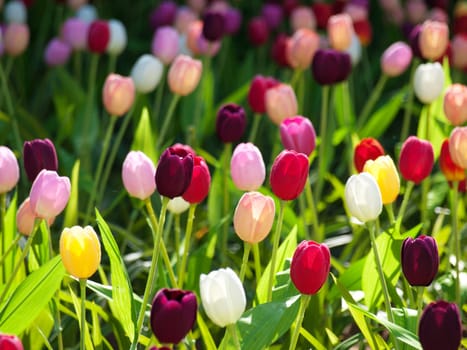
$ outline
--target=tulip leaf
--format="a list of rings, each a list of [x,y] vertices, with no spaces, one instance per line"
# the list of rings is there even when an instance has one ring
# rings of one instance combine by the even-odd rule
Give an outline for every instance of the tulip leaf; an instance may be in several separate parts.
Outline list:
[[[5,252],[14,240],[17,233],[16,227],[17,199],[17,191],[12,198],[7,211],[4,217],[4,231],[0,233],[2,237],[0,240],[0,256],[3,256]],[[11,271],[13,271],[15,264],[15,258],[18,257],[17,250],[18,244],[4,259],[1,265],[0,272],[0,281],[5,281],[9,278]]]
[[[215,343],[209,330],[200,313],[198,311],[197,314],[197,324],[199,328],[201,333],[201,337],[203,338],[206,350],[216,350],[217,348]]]
[[[441,147],[443,140],[449,136],[447,132],[448,128],[447,117],[444,122],[440,120],[436,116],[440,113],[436,113],[436,101],[431,105],[424,105],[421,112],[420,116],[420,120],[418,124],[417,136],[420,138],[429,140],[432,145],[435,158],[436,160],[438,158],[441,150]]]
[[[38,269],[30,274],[14,291],[6,304],[4,304],[0,312],[0,329],[5,333],[9,333],[18,335],[30,326],[44,309],[57,291],[65,274],[65,269],[62,263],[60,256],[56,256]]]
[[[96,208],[96,213],[97,223],[102,236],[102,241],[109,258],[112,284],[112,298],[109,302],[112,313],[120,322],[126,334],[130,340],[133,340],[135,336],[135,329],[134,325],[136,320],[135,308],[133,294],[129,278],[117,244],[109,227]]]
[[[34,321],[29,328],[29,348],[25,343],[25,348],[33,350],[41,350],[45,348],[49,349],[53,349],[49,342],[48,338],[54,326],[54,319],[50,309],[46,307],[42,311],[39,315]]]
[[[137,150],[141,151],[146,155],[156,164],[158,160],[158,157],[156,151],[156,147],[153,147],[156,143],[153,136],[149,113],[147,107],[144,107],[141,114],[136,130],[134,134],[134,139],[130,150]]]
[[[71,227],[77,224],[78,216],[78,212],[79,182],[80,160],[77,160],[73,166],[71,178],[71,191],[69,200],[66,208],[64,222],[63,227]]]

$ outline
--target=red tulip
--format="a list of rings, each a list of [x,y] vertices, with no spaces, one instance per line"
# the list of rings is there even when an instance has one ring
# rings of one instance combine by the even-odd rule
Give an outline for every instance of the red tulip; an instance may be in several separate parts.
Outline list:
[[[251,43],[255,46],[260,46],[266,43],[268,39],[269,35],[269,28],[267,23],[265,19],[261,17],[253,17],[248,24],[248,35]]]
[[[283,150],[276,158],[272,166],[270,178],[270,182],[273,193],[279,198],[283,200],[292,200],[298,197],[303,190],[308,176],[309,164],[307,156],[302,153],[298,153],[293,150]]]
[[[91,52],[98,53],[104,53],[110,40],[110,29],[109,25],[107,21],[100,20],[96,20],[90,24],[88,32],[88,47]]]
[[[465,172],[463,168],[454,163],[450,154],[449,147],[449,139],[445,139],[442,144],[439,160],[439,165],[442,172],[448,181],[461,181],[465,179]]]
[[[366,138],[361,140],[359,144],[357,144],[354,150],[354,163],[355,167],[358,172],[362,172],[366,161],[370,159],[373,160],[377,159],[380,156],[385,154],[384,148],[382,146],[379,141],[373,138]]]
[[[266,91],[270,88],[279,85],[279,82],[275,79],[271,77],[265,77],[260,75],[256,75],[253,79],[250,85],[250,89],[249,90],[247,99],[250,106],[252,110],[256,113],[266,113],[265,97]]]
[[[207,196],[209,191],[211,180],[210,172],[208,167],[204,159],[198,155],[193,158],[193,169],[192,178],[190,183],[187,189],[183,195],[182,194],[183,199],[190,203],[199,203],[203,201]]]
[[[416,185],[429,176],[434,164],[434,155],[433,148],[430,142],[425,140],[420,139],[415,136],[410,136],[404,143],[401,149],[399,161],[399,169],[404,179],[408,181],[413,181]]]

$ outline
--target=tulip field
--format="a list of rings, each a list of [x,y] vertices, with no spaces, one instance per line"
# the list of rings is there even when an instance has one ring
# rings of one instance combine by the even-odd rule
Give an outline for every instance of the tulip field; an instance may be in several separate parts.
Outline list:
[[[105,350],[109,349],[152,350],[287,350],[299,349],[330,350],[467,350],[467,1],[433,0],[283,0],[254,1],[220,0],[107,1],[97,0],[0,0],[0,350]]]

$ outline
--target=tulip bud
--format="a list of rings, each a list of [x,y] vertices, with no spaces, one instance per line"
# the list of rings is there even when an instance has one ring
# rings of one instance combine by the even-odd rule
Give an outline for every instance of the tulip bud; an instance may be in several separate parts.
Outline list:
[[[450,123],[455,126],[459,126],[467,121],[467,86],[460,84],[453,84],[448,87],[446,91],[444,96],[443,107],[445,114]]]
[[[452,52],[452,64],[455,68],[462,69],[467,68],[467,29],[466,32],[457,34],[453,37],[450,44]],[[467,20],[467,15],[466,18]]]
[[[14,23],[25,24],[27,21],[27,10],[25,4],[21,1],[17,0],[14,0],[7,2],[4,8],[4,17],[7,24]]]
[[[297,247],[292,258],[290,269],[290,276],[293,283],[300,293],[310,295],[316,294],[321,288],[326,281],[328,277],[330,269],[330,252],[328,247],[324,244],[320,244],[311,240],[309,241],[303,240]]]
[[[82,20],[78,18],[68,18],[63,24],[61,30],[61,37],[63,41],[67,43],[75,50],[83,50],[87,48],[87,38],[88,34],[89,24]]]
[[[307,118],[300,116],[286,118],[280,125],[280,134],[282,143],[285,149],[294,150],[299,153],[302,153],[308,156],[314,151],[316,144],[316,134],[312,122]]]
[[[16,157],[12,151],[8,147],[4,146],[0,146],[0,194],[6,193],[13,189],[17,185],[19,178],[19,166]]]
[[[202,34],[204,38],[211,42],[218,41],[221,39],[224,33],[224,17],[221,13],[213,11],[207,11],[203,17],[203,23]]]
[[[235,210],[233,221],[236,234],[245,242],[253,244],[258,243],[264,240],[271,230],[274,221],[275,211],[275,205],[273,199],[258,192],[245,192],[240,199]]]
[[[430,142],[425,140],[420,139],[415,136],[411,136],[403,143],[399,158],[399,169],[402,175],[405,180],[414,182],[416,185],[429,176],[434,164],[434,153],[433,148]]]
[[[176,14],[177,10],[177,4],[173,1],[167,0],[161,2],[153,11],[150,15],[150,23],[151,29],[155,30],[163,26],[168,26],[172,25],[175,19]]]
[[[108,21],[108,24],[110,32],[110,36],[108,44],[106,50],[110,55],[119,55],[123,52],[127,45],[127,34],[126,29],[122,22],[116,19],[112,19]]]
[[[183,195],[188,187],[191,181],[193,170],[193,156],[184,150],[182,149],[175,149],[169,146],[162,154],[157,165],[155,177],[156,185],[158,191],[161,195],[172,199],[173,198]]]
[[[401,251],[401,264],[404,275],[411,286],[429,286],[438,272],[439,258],[437,245],[435,239],[429,236],[422,235],[414,239],[409,237],[404,240]]]
[[[60,254],[64,265],[67,272],[75,278],[86,279],[92,276],[97,270],[99,266],[101,258],[101,249],[99,240],[95,231],[91,226],[82,227],[80,226],[74,226],[70,228],[65,228],[62,232],[60,239]]]
[[[184,200],[182,196],[180,196],[169,200],[167,207],[168,211],[176,215],[182,214],[184,212],[189,209],[191,204],[188,202]]]
[[[182,196],[184,200],[192,204],[197,203],[201,203],[208,195],[211,182],[211,178],[209,169],[204,159],[198,155],[193,158],[193,171],[191,181],[188,187]]]
[[[374,160],[369,160],[365,163],[363,171],[371,174],[376,180],[380,190],[383,204],[387,204],[391,203],[395,201],[400,191],[400,181],[398,173],[395,165],[391,157],[387,155],[383,155]]]
[[[171,63],[179,52],[179,35],[173,27],[165,26],[166,27],[161,27],[156,30],[152,42],[152,54],[156,57],[160,59],[166,65]]]
[[[418,330],[419,338],[421,344],[424,350],[437,350],[441,349],[446,350],[458,350],[461,343],[462,335],[462,325],[459,308],[456,304],[440,300],[429,304],[424,310],[420,318]]]
[[[350,73],[352,68],[351,61],[351,56],[347,53],[329,49],[318,49],[313,57],[312,66],[312,71],[314,79],[321,85],[331,85],[346,80]]]
[[[124,186],[130,196],[135,197],[141,200],[144,200],[150,197],[156,189],[155,177],[156,169],[151,159],[142,152],[140,151],[130,151],[127,155],[123,163],[122,172],[122,178]]]
[[[163,71],[163,65],[160,60],[152,55],[148,54],[143,54],[135,63],[131,71],[131,77],[134,83],[136,91],[143,94],[148,93],[153,91],[159,83],[162,77]]]
[[[15,57],[21,55],[26,49],[28,45],[30,37],[30,33],[27,24],[17,23],[12,23],[7,25],[6,29],[3,35],[3,44],[5,53],[11,56]]]
[[[309,165],[308,158],[302,153],[298,153],[292,150],[284,150],[276,157],[271,169],[270,180],[271,189],[277,197],[283,200],[292,200],[298,197],[303,190],[308,177]]]
[[[416,69],[414,76],[414,80],[413,84],[415,93],[419,100],[424,103],[430,103],[434,101],[438,98],[442,92],[444,87],[444,72],[442,67],[439,62],[430,63],[420,64]]]
[[[168,73],[168,83],[170,88],[173,93],[178,95],[185,96],[193,92],[198,85],[201,77],[202,71],[202,65],[201,61],[197,60],[185,55],[178,55],[172,63]]]
[[[463,168],[459,166],[454,163],[450,154],[449,147],[449,139],[445,139],[442,144],[439,159],[439,165],[442,172],[448,181],[455,181],[459,182],[465,179],[465,172]]]
[[[266,91],[271,88],[280,84],[278,81],[271,77],[265,77],[260,75],[256,75],[251,82],[247,98],[249,104],[251,109],[256,113],[266,113],[265,97]]]
[[[345,201],[349,213],[360,221],[364,223],[369,221],[376,220],[381,213],[382,209],[382,196],[378,185],[375,179],[371,174],[364,172],[350,176],[345,185]]]
[[[265,96],[265,100],[266,110],[269,117],[276,125],[280,125],[281,122],[288,117],[297,116],[298,110],[297,98],[293,89],[290,85],[282,84],[282,83],[267,90]]]
[[[244,109],[239,105],[232,103],[224,105],[220,108],[217,114],[216,125],[216,131],[219,138],[223,143],[227,143],[236,142],[240,140],[244,133],[246,126],[246,117]]]
[[[251,43],[255,46],[260,46],[266,43],[269,37],[270,32],[268,25],[266,21],[263,17],[254,17],[249,21],[248,26],[248,36]]]
[[[230,169],[233,182],[238,189],[245,191],[253,191],[259,189],[263,183],[265,178],[265,166],[261,152],[253,143],[241,143],[236,146],[233,153],[230,164]]]
[[[105,52],[110,41],[110,29],[109,25],[106,21],[100,20],[95,20],[90,24],[88,32],[88,48],[91,52],[100,54]]]
[[[430,60],[436,60],[440,58],[444,53],[448,45],[449,39],[449,31],[448,27],[446,23],[428,20],[426,20],[422,25],[419,40],[420,49],[423,57]]]
[[[344,51],[349,48],[351,43],[354,32],[352,21],[351,17],[346,13],[342,13],[340,14],[332,15],[329,19],[327,23],[327,32],[330,44],[333,49],[340,51]]]
[[[178,289],[169,289],[165,288],[158,291],[153,300],[150,313],[150,322],[152,331],[158,340],[162,343],[178,344],[188,333],[193,328],[196,316],[198,306],[195,294],[190,291],[186,291]]]
[[[212,271],[208,274],[201,274],[199,286],[202,303],[204,310],[213,323],[221,327],[236,323],[244,311],[246,306],[246,298],[244,289],[240,280],[233,270],[229,268],[222,268],[217,270]]]
[[[319,48],[320,40],[319,35],[313,31],[308,29],[298,29],[294,34],[288,41],[287,50],[286,54],[287,54],[288,61],[293,68],[298,69],[304,69],[308,68],[311,64],[313,57],[315,53]]]
[[[450,154],[454,163],[464,169],[467,169],[467,126],[465,127],[455,127],[452,131],[449,138],[449,148]]]
[[[354,150],[354,163],[355,167],[358,172],[362,172],[366,161],[370,159],[374,160],[380,156],[386,154],[382,146],[379,141],[373,138],[363,138],[356,146]]]
[[[24,234],[22,235],[28,236],[33,233],[35,223],[36,215],[32,209],[30,203],[30,199],[28,196],[19,207],[17,211],[16,218],[17,229],[19,233]],[[50,227],[53,223],[55,219],[54,217],[48,219],[48,226]]]
[[[312,30],[316,29],[316,18],[313,12],[310,7],[306,6],[299,6],[292,10],[290,17],[290,21],[293,32],[294,32],[300,29],[305,28]]]
[[[29,180],[33,182],[42,169],[57,171],[58,169],[58,161],[55,147],[51,140],[47,139],[35,139],[33,140],[24,142],[23,149],[23,157],[25,170]]]
[[[70,57],[72,49],[68,44],[57,38],[53,38],[47,45],[44,55],[44,60],[49,67],[58,66],[63,65],[67,63]]]
[[[0,349],[5,350],[22,350],[24,349],[21,341],[16,335],[0,334]]]
[[[43,170],[38,174],[33,183],[30,192],[30,204],[36,216],[43,219],[50,219],[56,217],[63,211],[67,204],[70,196],[71,186],[70,181],[68,177],[59,177],[56,171],[44,170]]]
[[[111,73],[107,77],[105,81],[102,93],[103,103],[108,113],[112,116],[121,116],[129,111],[129,110],[133,104],[135,96],[135,88],[133,80],[129,77],[124,77],[120,75]]]
[[[381,58],[381,68],[384,74],[390,77],[395,77],[400,75],[405,72],[412,60],[412,51],[409,45],[403,42],[398,41],[389,46],[384,52]]]

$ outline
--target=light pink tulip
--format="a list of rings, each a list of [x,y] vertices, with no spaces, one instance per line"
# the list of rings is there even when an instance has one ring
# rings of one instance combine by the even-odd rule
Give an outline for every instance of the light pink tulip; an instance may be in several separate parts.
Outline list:
[[[451,41],[452,59],[452,65],[459,69],[463,69],[467,68],[467,34],[463,33],[458,33],[460,34],[455,34]]]
[[[8,55],[13,56],[18,56],[22,54],[26,49],[28,45],[30,36],[29,28],[26,24],[16,23],[12,23],[7,25],[6,29],[3,35],[3,40],[4,50]]]
[[[63,41],[67,43],[76,51],[81,50],[86,50],[87,46],[89,24],[83,20],[78,18],[68,18],[63,24],[61,30],[61,37]]]
[[[419,38],[419,45],[422,56],[426,59],[432,60],[436,60],[440,58],[445,52],[447,48],[449,41],[449,29],[446,23],[428,20],[426,20],[422,25]]]
[[[446,116],[452,125],[459,126],[467,121],[467,86],[460,84],[453,84],[447,88],[444,96],[443,107]]]
[[[29,197],[27,197],[20,206],[17,211],[16,218],[17,229],[19,233],[28,236],[34,231],[35,220],[37,217],[31,206]],[[48,224],[50,227],[53,223],[56,217],[53,217],[48,219]]]
[[[239,143],[236,147],[232,155],[230,167],[232,179],[237,188],[244,191],[251,191],[259,189],[265,180],[265,164],[260,150],[253,143]]]
[[[311,30],[315,30],[317,25],[315,16],[310,6],[297,6],[292,12],[290,16],[290,21],[292,28],[294,32],[302,28],[306,28]]]
[[[0,194],[6,193],[13,189],[17,185],[19,178],[19,167],[17,159],[13,152],[9,148],[5,146],[0,146]]]
[[[467,126],[463,127],[455,127],[452,131],[449,138],[449,151],[452,159],[454,163],[464,169],[467,169]]]
[[[296,96],[294,91],[290,85],[284,84],[280,84],[267,90],[265,95],[266,109],[267,113],[269,117],[276,125],[280,125],[280,124],[285,118],[290,117],[297,115],[298,107]]]
[[[320,38],[318,34],[312,30],[304,28],[296,31],[292,37],[288,39],[287,44],[287,49],[286,53],[288,61],[293,68],[304,69],[309,68],[315,53],[318,49],[320,44]]]
[[[171,90],[174,94],[178,94],[182,96],[185,96],[193,92],[198,85],[202,74],[202,64],[200,60],[197,60],[185,55],[178,55],[172,63],[168,72],[168,84]]]
[[[126,77],[111,73],[106,79],[102,93],[103,103],[108,113],[112,116],[121,116],[128,112],[133,104],[135,96],[135,86],[133,81],[130,77]]]
[[[403,42],[398,41],[392,44],[384,51],[380,61],[382,70],[387,76],[391,77],[395,77],[400,75],[405,72],[407,68],[412,60],[412,51],[409,45]]]
[[[156,189],[155,175],[156,169],[152,160],[141,151],[130,151],[123,162],[122,173],[122,178],[124,186],[130,196],[143,200],[147,199],[153,194]]]
[[[165,64],[170,64],[179,52],[179,36],[177,32],[173,27],[168,26],[159,27],[155,32],[152,42],[152,54],[157,57]]]

